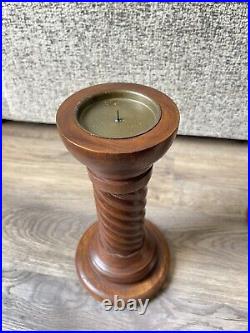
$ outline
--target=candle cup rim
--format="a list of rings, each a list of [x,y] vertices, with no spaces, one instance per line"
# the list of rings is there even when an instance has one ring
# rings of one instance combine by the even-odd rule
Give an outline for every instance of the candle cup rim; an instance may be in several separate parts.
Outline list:
[[[56,121],[59,132],[66,144],[76,147],[83,152],[103,154],[107,156],[115,155],[114,156],[133,153],[138,153],[155,147],[160,144],[167,145],[175,136],[179,125],[180,117],[178,109],[172,99],[160,91],[150,87],[133,83],[104,83],[82,89],[67,98],[60,106],[57,113]],[[129,90],[142,93],[152,99],[161,106],[161,117],[159,122],[150,130],[140,135],[133,137],[121,139],[113,139],[96,136],[81,128],[77,125],[75,113],[74,111],[79,103],[88,96],[98,93],[103,93],[112,90]]]

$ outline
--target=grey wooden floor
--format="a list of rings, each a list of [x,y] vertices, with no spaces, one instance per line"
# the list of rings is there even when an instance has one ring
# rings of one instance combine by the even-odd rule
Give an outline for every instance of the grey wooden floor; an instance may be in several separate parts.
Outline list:
[[[91,185],[85,169],[66,151],[57,134],[55,126],[23,124],[7,122],[3,126],[3,211],[4,255],[3,290],[4,299],[3,326],[5,330],[77,330],[98,329],[129,330],[133,329],[196,330],[247,330],[247,226],[246,219],[247,197],[247,148],[246,143],[222,140],[178,137],[168,154],[155,165],[153,175],[149,185],[147,216],[159,226],[169,240],[172,256],[172,265],[168,285],[159,296],[152,300],[145,315],[141,316],[136,312],[106,312],[80,285],[75,274],[74,261],[74,252],[81,233],[95,220],[95,207],[93,202]]]

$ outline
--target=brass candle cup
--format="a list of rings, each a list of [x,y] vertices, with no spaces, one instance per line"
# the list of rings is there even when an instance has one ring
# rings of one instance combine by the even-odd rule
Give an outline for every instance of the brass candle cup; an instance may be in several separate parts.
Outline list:
[[[89,132],[90,134],[105,138],[130,138],[144,133],[150,130],[159,122],[161,115],[161,111],[159,105],[155,103],[152,99],[140,93],[127,90],[115,90],[107,92],[96,94],[87,98],[80,102],[76,109],[76,118],[80,127]]]

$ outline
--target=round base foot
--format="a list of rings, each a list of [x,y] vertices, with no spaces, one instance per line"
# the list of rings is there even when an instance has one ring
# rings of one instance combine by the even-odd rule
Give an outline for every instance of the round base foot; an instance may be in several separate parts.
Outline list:
[[[102,275],[97,273],[92,266],[87,255],[89,246],[96,231],[97,225],[96,223],[90,226],[81,238],[76,251],[76,267],[78,275],[82,283],[97,300],[101,301],[104,299],[110,299],[112,302],[115,294],[126,301],[131,298],[136,299],[150,299],[160,290],[165,281],[169,266],[170,259],[168,246],[166,240],[156,226],[146,220],[145,225],[149,232],[153,234],[156,239],[156,243],[158,248],[158,260],[155,266],[148,276],[138,282],[125,284],[126,283],[115,283],[108,280]]]

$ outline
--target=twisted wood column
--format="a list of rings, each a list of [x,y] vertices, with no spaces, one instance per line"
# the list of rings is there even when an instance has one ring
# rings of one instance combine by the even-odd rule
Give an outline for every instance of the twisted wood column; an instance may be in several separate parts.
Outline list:
[[[103,192],[94,187],[94,194],[96,202],[98,220],[99,222],[99,234],[100,240],[105,248],[112,253],[121,255],[122,256],[128,255],[138,250],[142,247],[145,235],[144,230],[144,220],[147,188],[147,186],[132,193],[124,194],[115,194]]]
[[[145,228],[144,221],[146,200],[147,188],[147,184],[150,178],[152,168],[150,168],[138,176],[121,180],[113,180],[101,178],[89,170],[89,176],[93,183],[97,211],[98,223],[98,229],[96,237],[91,247],[90,256],[90,260],[94,268],[100,273],[113,282],[135,282],[147,275],[154,266],[157,260],[155,239],[148,232]]]

